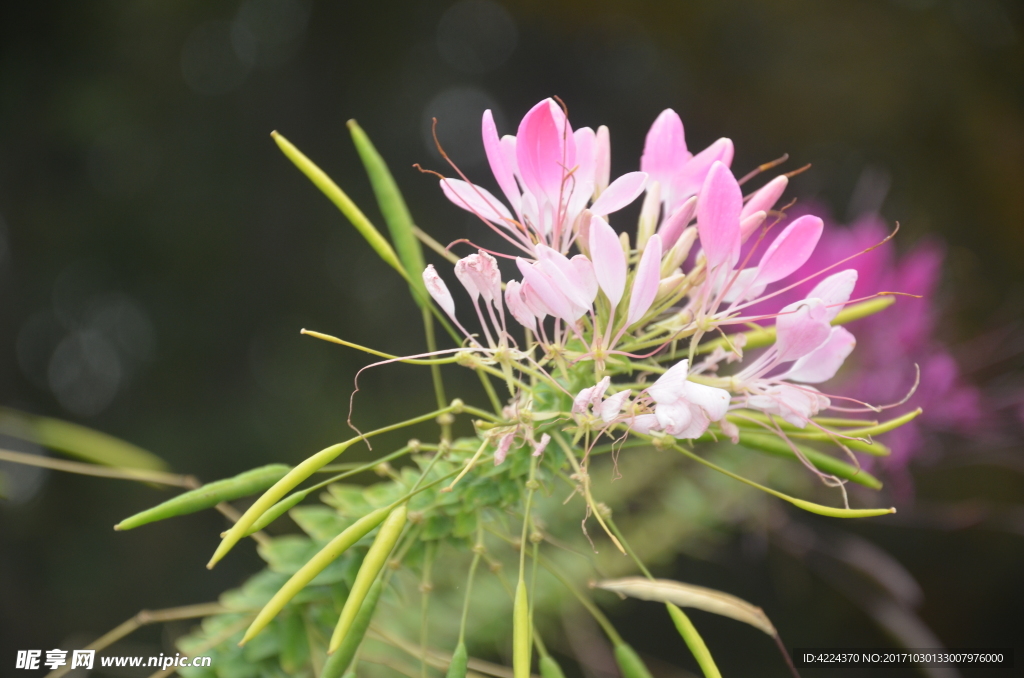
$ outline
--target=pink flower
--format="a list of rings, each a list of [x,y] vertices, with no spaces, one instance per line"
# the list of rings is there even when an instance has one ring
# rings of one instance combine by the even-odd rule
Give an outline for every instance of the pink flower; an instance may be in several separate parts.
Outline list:
[[[730,139],[720,139],[694,157],[687,149],[682,121],[673,109],[667,109],[658,116],[647,134],[641,162],[641,170],[649,175],[651,182],[658,182],[666,216],[673,214],[689,198],[698,193],[713,163],[720,162],[729,167],[733,157],[733,145]]]
[[[633,418],[630,425],[633,429],[643,433],[661,431],[676,438],[687,439],[697,438],[705,432],[711,421],[719,421],[724,417],[728,409],[731,397],[728,391],[694,382],[688,380],[688,360],[682,360],[672,367],[646,390],[655,403],[654,413]]]
[[[462,180],[441,179],[441,188],[453,203],[475,214],[493,226],[503,228],[506,236],[526,252],[533,254],[535,245],[541,242],[561,253],[567,252],[580,227],[579,218],[588,206],[591,214],[605,216],[621,209],[635,200],[644,190],[648,175],[643,172],[627,173],[609,184],[607,175],[610,155],[607,128],[602,128],[596,133],[588,127],[573,131],[561,108],[552,99],[545,99],[533,107],[524,117],[515,136],[499,137],[490,110],[484,112],[482,129],[485,152],[493,174],[512,211],[486,190]]]

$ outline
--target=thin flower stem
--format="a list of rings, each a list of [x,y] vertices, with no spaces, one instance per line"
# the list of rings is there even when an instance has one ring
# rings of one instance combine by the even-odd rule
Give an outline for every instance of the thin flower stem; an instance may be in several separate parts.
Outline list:
[[[418,227],[414,225],[411,230],[418,240],[419,240],[429,248],[453,264],[459,262],[459,257],[447,249],[431,236]]]
[[[429,628],[428,621],[430,594],[432,587],[431,575],[433,562],[436,553],[437,541],[427,542],[425,549],[423,571],[420,587],[421,597],[420,636],[421,666],[421,678],[427,678],[427,665],[426,660],[428,641],[428,632]]]
[[[476,372],[486,393],[495,413],[501,412],[502,407],[493,385],[490,381],[486,373],[481,370],[477,369]]]
[[[151,624],[204,617],[222,613],[228,610],[218,603],[203,603],[194,605],[156,610],[142,610],[134,616],[100,637],[82,649],[100,651],[108,647],[143,626]],[[70,666],[65,665],[48,673],[44,678],[59,678],[71,671]]]
[[[484,550],[483,535],[483,519],[479,512],[477,514],[477,534],[476,543],[474,547],[474,555],[470,567],[466,585],[466,590],[460,623],[458,644],[463,644],[465,636],[465,630],[467,623],[472,589],[475,573]]]
[[[198,481],[192,476],[182,475],[149,470],[109,467],[86,463],[61,460],[39,455],[0,449],[0,460],[84,475],[146,482],[193,489],[198,486]]]
[[[594,618],[596,622],[600,625],[614,645],[619,645],[623,643],[623,639],[608,619],[595,603],[578,590],[564,574],[552,563],[544,557],[538,555],[540,565],[562,583]],[[489,527],[488,531],[507,543],[514,546],[514,541],[509,537]]]
[[[605,523],[598,507],[592,496],[590,486],[589,475],[586,469],[582,468],[568,444],[563,438],[559,431],[554,431],[553,436],[560,446],[573,467],[583,489],[584,498],[588,506],[600,525],[620,552],[625,556],[626,552],[616,537],[609,529]]]
[[[452,364],[458,362],[459,358],[455,357],[430,359],[404,358],[366,347],[327,334],[305,329],[301,329],[300,334],[307,335],[312,337],[358,350],[373,355],[407,364],[422,365],[435,365]],[[449,349],[441,353],[449,353],[461,350],[462,349]],[[430,352],[437,352],[435,348]]]
[[[619,539],[627,553],[645,576],[650,580],[654,579],[651,573],[635,553],[624,536],[615,523],[610,514],[606,519],[609,526],[612,531]]]

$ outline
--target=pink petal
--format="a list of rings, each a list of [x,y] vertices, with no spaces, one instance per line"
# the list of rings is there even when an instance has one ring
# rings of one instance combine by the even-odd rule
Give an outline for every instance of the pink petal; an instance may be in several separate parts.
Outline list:
[[[790,369],[781,378],[807,383],[820,383],[831,379],[837,372],[856,345],[856,339],[850,332],[843,327],[833,327],[827,340],[811,353],[797,360]]]
[[[573,268],[582,282],[585,293],[585,297],[592,303],[597,295],[599,287],[592,262],[586,256],[579,254],[570,259]]]
[[[684,359],[678,362],[657,379],[654,384],[647,388],[647,392],[656,403],[668,403],[684,397],[688,373],[688,360]]]
[[[639,263],[633,285],[626,323],[627,328],[642,318],[653,302],[657,294],[660,277],[660,267],[662,255],[662,245],[660,237],[656,233],[649,240]]]
[[[655,414],[644,414],[633,417],[627,421],[630,429],[644,435],[648,435],[652,432],[656,432],[661,430],[661,426]]]
[[[685,202],[673,213],[663,221],[657,232],[662,238],[664,247],[672,248],[685,228],[693,218],[696,211],[697,200],[697,196],[693,196]]]
[[[630,394],[630,390],[623,390],[607,398],[599,407],[599,413],[602,420],[606,424],[610,423],[618,416]]]
[[[820,218],[810,215],[805,215],[792,222],[771,244],[762,256],[759,266],[758,282],[768,284],[785,278],[801,267],[809,258],[817,244],[823,229],[823,222]]]
[[[745,218],[758,211],[769,211],[773,207],[787,187],[789,180],[785,175],[780,175],[772,180],[752,195],[743,208],[741,214],[741,218]]]
[[[660,425],[665,432],[673,436],[677,436],[689,426],[693,418],[693,411],[685,401],[676,401],[663,404],[658,404],[655,409],[655,415]]]
[[[545,99],[533,107],[522,120],[516,138],[516,152],[520,176],[528,190],[536,196],[545,196],[552,205],[558,201],[566,171],[576,164],[576,150],[574,136],[563,112],[552,99]]]
[[[532,442],[534,449],[532,456],[538,457],[541,456],[550,442],[551,438],[550,434],[544,433],[539,442]]]
[[[589,282],[584,280],[575,266],[562,254],[544,245],[537,245],[534,250],[538,257],[537,265],[556,285],[559,291],[576,306],[585,309],[589,308],[593,300],[589,295]],[[593,292],[596,296],[596,285]]]
[[[457,179],[441,179],[440,184],[446,197],[457,206],[491,222],[508,228],[513,218],[509,211],[495,196],[485,189]]]
[[[481,294],[477,279],[471,271],[466,257],[457,261],[454,267],[454,271],[457,278],[467,291],[475,303]]]
[[[590,234],[589,239],[590,255],[593,262],[595,275],[600,287],[604,292],[612,306],[616,307],[621,299],[624,291],[627,272],[627,264],[620,240],[614,231],[605,220],[599,217],[593,217],[590,223]]]
[[[527,308],[539,321],[543,321],[544,318],[549,315],[554,315],[542,300],[533,288],[529,283],[524,282],[520,288],[520,295]]]
[[[648,175],[643,172],[630,172],[619,177],[601,193],[600,197],[594,202],[590,209],[594,215],[603,216],[619,210],[631,203],[642,193],[647,181]]]
[[[767,213],[763,211],[757,211],[741,219],[740,224],[740,228],[741,242],[745,242],[753,233],[766,219]]]
[[[455,308],[453,298],[444,281],[440,278],[432,264],[423,269],[422,278],[429,294],[448,316],[454,320],[454,314]]]
[[[603,125],[597,129],[595,143],[595,188],[598,195],[608,187],[610,179],[610,142],[609,131],[607,127]]]
[[[671,179],[691,157],[686,147],[683,124],[677,113],[671,109],[666,109],[657,117],[647,134],[640,165],[642,171],[651,175],[653,181],[657,181],[667,187]]]
[[[672,200],[666,200],[666,206],[672,212],[688,198],[699,193],[714,162],[722,162],[727,167],[731,165],[734,152],[732,141],[726,138],[721,138],[707,148],[691,158],[675,176],[671,184]]]
[[[727,412],[732,395],[726,390],[690,381],[686,381],[684,385],[685,398],[689,402],[702,408],[712,421],[717,421],[723,418]]]
[[[697,206],[697,219],[700,241],[706,256],[708,270],[723,266],[730,271],[738,260],[740,247],[740,234],[739,217],[742,207],[742,195],[738,184],[729,169],[717,160],[712,166],[700,191]]]
[[[828,339],[831,329],[827,315],[828,310],[820,299],[812,298],[796,302],[784,308],[776,318],[777,336],[775,345],[777,352],[777,359],[781,362],[793,361],[811,353]]]
[[[830,322],[842,309],[842,304],[849,300],[857,280],[858,272],[854,269],[848,269],[832,275],[818,283],[808,295],[808,299],[813,298],[821,299],[829,307],[827,311],[827,317]]]
[[[516,183],[513,170],[506,161],[491,111],[489,109],[484,112],[482,122],[482,135],[485,152],[492,171],[499,186],[511,205],[517,209],[521,199],[520,192]]]
[[[516,263],[524,277],[524,282],[529,284],[530,288],[550,311],[552,315],[560,318],[568,323],[574,323],[579,316],[575,314],[575,310],[572,303],[561,293],[553,280],[536,266],[517,256]]]
[[[536,331],[536,320],[535,316],[528,307],[523,299],[522,292],[522,285],[517,281],[511,280],[506,284],[505,295],[505,302],[514,318],[522,325],[532,331]]]
[[[494,464],[499,465],[503,463],[514,440],[514,433],[508,433],[501,438],[494,454]]]

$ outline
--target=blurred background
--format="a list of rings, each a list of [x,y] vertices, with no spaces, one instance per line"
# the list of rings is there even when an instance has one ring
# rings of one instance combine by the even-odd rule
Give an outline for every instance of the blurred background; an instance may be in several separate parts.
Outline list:
[[[479,136],[480,113],[493,108],[500,133],[512,133],[529,106],[551,94],[565,100],[574,126],[610,126],[614,174],[637,168],[647,127],[666,106],[681,113],[691,151],[725,135],[735,140],[737,175],[788,152],[791,169],[811,162],[789,193],[846,223],[871,212],[900,227],[898,252],[926,243],[944,246],[938,335],[979,393],[988,424],[966,438],[935,436],[909,468],[914,482],[899,499],[899,519],[842,525],[886,548],[924,591],[917,614],[950,647],[1013,646],[1024,663],[1024,453],[1020,449],[1024,224],[1024,9],[1004,0],[778,0],[774,2],[434,1],[338,3],[304,0],[110,1],[11,4],[0,9],[0,404],[70,420],[125,438],[165,458],[175,470],[211,480],[274,461],[292,463],[349,434],[345,419],[353,375],[367,360],[360,354],[298,335],[304,326],[397,354],[421,350],[421,324],[405,287],[273,144],[268,133],[278,129],[317,162],[380,224],[380,217],[344,124],[355,117],[388,161],[419,225],[445,243],[481,231],[411,164],[445,170],[430,136],[430,120],[437,117],[440,141],[468,175],[491,186]],[[0,499],[0,660],[8,671],[17,649],[65,647],[108,630],[140,610],[209,601],[263,566],[251,549],[244,549],[210,573],[203,567],[224,525],[218,513],[206,512],[118,535],[111,524],[170,495],[132,483],[3,466],[5,499]],[[764,607],[790,646],[892,645],[850,588],[794,557],[800,547],[759,546],[737,530],[705,558],[679,556],[677,578],[730,591]],[[390,367],[366,375],[355,418],[366,427],[422,412],[433,402],[428,375],[412,367]],[[661,677],[695,669],[673,630],[641,604],[618,607],[617,622]],[[779,660],[769,642],[733,643],[734,622],[700,616],[705,637],[727,675],[747,675]],[[476,397],[474,381],[451,369],[449,391]],[[139,643],[160,643],[159,628],[137,634]]]

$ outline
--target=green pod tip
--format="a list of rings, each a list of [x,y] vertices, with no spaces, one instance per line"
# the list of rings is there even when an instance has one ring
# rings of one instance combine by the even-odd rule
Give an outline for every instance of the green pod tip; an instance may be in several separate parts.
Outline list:
[[[566,678],[559,664],[549,655],[546,655],[541,657],[539,663],[539,670],[542,678]]]
[[[624,642],[614,646],[614,656],[623,678],[654,678],[634,649]]]
[[[464,642],[460,642],[454,652],[446,674],[446,678],[465,678],[467,673],[468,657],[467,650]]]

